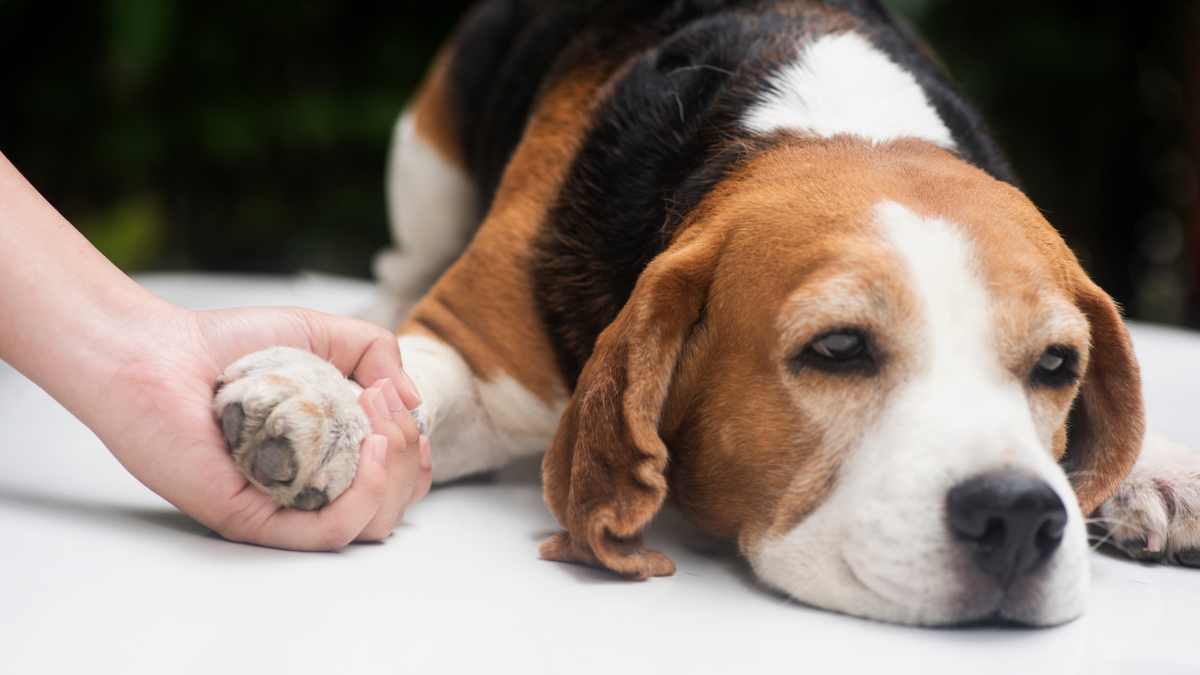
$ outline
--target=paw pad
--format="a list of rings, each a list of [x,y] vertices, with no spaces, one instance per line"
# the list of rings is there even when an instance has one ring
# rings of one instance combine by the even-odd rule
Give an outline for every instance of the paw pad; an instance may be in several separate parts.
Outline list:
[[[224,371],[212,408],[236,465],[251,483],[281,505],[308,510],[320,509],[343,492],[353,481],[361,443],[370,433],[370,422],[356,401],[361,389],[345,378],[335,367],[310,353],[290,348],[275,347],[243,357]]]

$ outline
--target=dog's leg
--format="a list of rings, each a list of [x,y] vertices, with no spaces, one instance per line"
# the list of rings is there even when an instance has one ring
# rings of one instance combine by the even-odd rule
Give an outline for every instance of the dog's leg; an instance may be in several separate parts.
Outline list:
[[[438,60],[412,102],[401,115],[394,128],[387,169],[386,186],[390,225],[394,246],[380,251],[373,264],[375,275],[381,284],[383,295],[379,304],[361,317],[394,331],[436,279],[463,251],[479,223],[479,198],[477,189],[467,169],[464,154],[445,95],[443,78],[452,48],[447,48]]]
[[[503,370],[484,375],[477,372],[457,350],[434,335],[420,332],[400,336],[399,341],[406,371],[410,374],[423,398],[423,404],[412,413],[432,442],[434,481],[439,482],[498,468],[515,459],[540,453],[546,449],[553,437],[567,397],[547,403]]]
[[[1200,566],[1200,454],[1148,431],[1139,457],[1132,471],[1114,495],[1096,510],[1097,522],[1106,528],[1113,543],[1135,558],[1191,566]]]
[[[354,477],[361,443],[371,433],[369,421],[356,400],[363,389],[321,358],[297,349],[275,347],[245,356],[224,370],[212,409],[222,429],[236,465],[249,480],[279,504],[310,510],[319,508],[343,493]],[[432,334],[418,330],[398,338],[405,366],[425,401],[412,413],[422,434],[430,437],[434,453],[434,478],[438,482],[498,468],[514,459],[539,453],[549,445],[566,402],[564,394],[547,403],[501,369],[493,368],[489,375],[481,375],[456,349]]]
[[[451,265],[410,314],[398,332],[405,370],[412,376],[425,402],[422,408],[432,445],[434,478],[437,482],[498,467],[515,458],[547,449],[570,395],[535,297],[532,271],[536,242],[544,222],[579,151],[593,101],[588,93],[597,89],[605,71],[598,69],[564,80],[543,96],[508,164],[486,218],[461,256]]]
[[[487,217],[472,238],[469,233],[476,196],[462,163],[454,164],[455,142],[447,127],[446,99],[435,73],[412,107],[411,127],[403,118],[395,163],[418,173],[424,156],[429,175],[415,177],[416,181],[442,176],[426,188],[397,188],[423,206],[410,218],[403,199],[396,197],[400,243],[409,250],[394,257],[404,274],[391,278],[393,291],[403,303],[422,293],[426,275],[436,275],[470,239],[465,249],[410,312],[397,333],[405,370],[414,380],[425,402],[413,415],[432,442],[434,479],[440,481],[496,468],[517,457],[539,452],[547,448],[571,393],[560,372],[556,354],[542,321],[531,278],[532,252],[542,224],[582,144],[593,97],[606,71],[599,68],[565,80],[544,96],[506,170]],[[286,438],[294,450],[298,445],[286,429],[302,421],[285,412],[283,430],[269,424],[282,405],[320,424],[340,425],[344,416],[362,415],[353,396],[339,395],[340,404],[318,398],[315,403],[331,405],[329,410],[298,403],[314,399],[289,393],[294,376],[308,367],[262,371],[263,392],[238,392],[230,375],[213,405],[236,456],[258,457],[271,439]],[[269,482],[325,480],[320,469],[298,461],[294,479],[287,455],[271,447],[261,460],[237,460],[253,481],[257,467],[263,488]],[[310,365],[344,386],[351,386],[330,365]],[[256,448],[241,451],[249,430],[261,427]],[[337,454],[356,457],[357,445],[345,442]],[[411,128],[422,143],[406,144],[405,130]],[[457,238],[439,238],[439,227],[449,229]],[[439,214],[437,203],[457,214]],[[327,488],[323,499],[334,499],[335,493]]]
[[[328,363],[310,353],[290,348],[276,347],[248,355],[225,369],[212,408],[221,427],[236,465],[249,480],[278,503],[304,509],[319,509],[346,489],[354,477],[360,444],[370,433],[370,422],[356,400],[362,389]],[[432,299],[416,314],[428,323],[409,322],[398,340],[406,371],[412,377],[424,401],[412,414],[421,432],[432,440],[435,482],[499,468],[512,460],[544,451],[553,437],[567,400],[566,391],[547,365],[529,357],[515,363],[506,357],[505,350],[459,325],[447,331],[461,347],[457,348],[425,326],[446,318],[446,310]],[[537,349],[518,350],[528,357]]]

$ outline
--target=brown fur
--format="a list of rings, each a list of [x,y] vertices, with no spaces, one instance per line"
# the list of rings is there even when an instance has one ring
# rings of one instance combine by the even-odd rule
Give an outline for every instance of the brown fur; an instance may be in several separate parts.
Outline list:
[[[650,264],[621,315],[601,336],[577,386],[544,465],[548,504],[555,517],[569,529],[543,543],[540,553],[548,559],[600,565],[634,580],[674,573],[674,565],[661,554],[641,548],[641,531],[661,506],[667,492],[666,470],[668,451],[658,433],[660,417],[680,349],[693,323],[698,320],[721,245],[721,238],[710,236],[687,242]]]
[[[567,393],[556,366],[552,348],[543,329],[529,281],[530,246],[585,134],[588,117],[604,71],[582,69],[563,79],[542,101],[505,173],[491,209],[474,240],[456,263],[442,276],[397,332],[401,335],[415,333],[434,336],[457,349],[477,376],[487,382],[503,371],[550,406]]]
[[[980,272],[994,292],[997,346],[1014,378],[1025,383],[1048,340],[1065,341],[1079,351],[1086,371],[1078,387],[1029,393],[1032,412],[1056,458],[1065,456],[1085,514],[1113,492],[1136,459],[1143,427],[1137,368],[1115,304],[1089,281],[1060,237],[1020,192],[930,144],[911,140],[871,148],[855,138],[811,139],[780,134],[718,186],[678,229],[666,251],[650,263],[625,306],[597,341],[543,463],[547,504],[566,531],[543,542],[542,557],[604,567],[632,580],[673,573],[671,560],[642,546],[642,532],[669,494],[698,526],[752,550],[764,537],[781,535],[806,518],[835,488],[842,459],[887,403],[890,392],[921,364],[914,361],[917,312],[895,255],[879,241],[872,210],[883,199],[959,224],[980,253]],[[398,333],[431,336],[453,346],[482,381],[506,373],[549,405],[568,392],[532,293],[531,248],[586,136],[591,116],[612,75],[611,64],[586,61],[543,94],[474,241],[415,309]],[[823,332],[847,325],[861,326],[877,337],[878,376],[848,377],[806,368],[793,373],[788,360]],[[443,86],[447,57],[442,55],[415,103],[417,132],[450,162],[465,166]]]
[[[414,111],[416,132],[446,161],[452,165],[465,170],[467,166],[465,152],[460,142],[455,124],[455,112],[451,104],[445,88],[445,77],[456,48],[456,42],[451,41],[442,48],[432,65],[424,81],[414,96]]]
[[[1122,323],[1115,303],[1079,270],[1076,277],[1074,300],[1087,317],[1091,326],[1092,356],[1072,412],[1072,427],[1067,431],[1071,440],[1067,465],[1083,513],[1090,514],[1113,494],[1132,468],[1140,452],[1145,430],[1140,374],[1129,335]]]
[[[715,535],[739,539],[749,552],[764,536],[785,533],[815,508],[836,484],[839,460],[886,403],[888,393],[911,369],[914,310],[895,260],[879,242],[871,221],[874,205],[887,198],[960,224],[983,256],[982,271],[995,295],[998,336],[1014,378],[1024,383],[1046,345],[1038,327],[1048,318],[1091,325],[1092,359],[1087,361],[1089,335],[1058,329],[1053,339],[1070,339],[1086,359],[1069,460],[1084,469],[1074,478],[1086,514],[1116,488],[1136,457],[1142,422],[1136,367],[1129,356],[1127,336],[1108,297],[1080,293],[1082,271],[1035,208],[1018,192],[932,146],[913,140],[869,149],[853,139],[795,140],[762,154],[719,188],[686,224],[678,240],[648,268],[619,318],[602,335],[544,463],[547,503],[567,531],[543,543],[543,557],[607,567],[630,579],[671,572],[670,562],[640,547],[641,532],[670,491],[690,518]],[[790,351],[837,325],[863,325],[879,336],[881,374],[872,380],[813,372],[789,373],[783,365]],[[1029,393],[1035,419],[1043,420],[1053,452],[1061,454],[1064,425],[1075,391]],[[867,300],[845,304],[834,297],[845,279],[855,279],[857,291],[842,296]],[[1105,410],[1098,428],[1093,410]]]

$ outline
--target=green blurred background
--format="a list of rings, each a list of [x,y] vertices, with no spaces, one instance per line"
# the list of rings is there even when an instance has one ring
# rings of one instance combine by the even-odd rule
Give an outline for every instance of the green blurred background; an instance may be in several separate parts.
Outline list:
[[[470,3],[349,0],[0,0],[0,150],[102,251],[128,272],[153,269],[291,272],[302,269],[368,277],[370,257],[388,241],[381,180],[391,125],[442,39]],[[1065,236],[1094,277],[1137,318],[1200,327],[1196,274],[1200,251],[1200,218],[1196,212],[1200,137],[1200,11],[1195,0],[1163,0],[1136,3],[1098,0],[891,0],[890,4],[921,29],[989,121],[1031,197]]]

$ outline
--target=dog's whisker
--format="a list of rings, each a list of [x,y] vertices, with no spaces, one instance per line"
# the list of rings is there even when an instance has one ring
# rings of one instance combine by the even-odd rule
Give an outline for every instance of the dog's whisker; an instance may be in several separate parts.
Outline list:
[[[734,72],[708,64],[696,64],[696,65],[680,67],[666,73],[669,75],[674,75],[680,72],[702,69],[708,69],[728,75],[732,77],[736,75]]]
[[[673,96],[676,100],[681,121],[686,121],[683,104],[680,96],[677,91],[667,92],[664,96],[669,95]]]
[[[1120,544],[1110,534],[1106,534],[1099,537],[1089,537],[1089,542],[1095,542],[1088,545],[1089,552],[1095,552],[1105,545],[1110,543],[1115,546],[1121,548]]]

